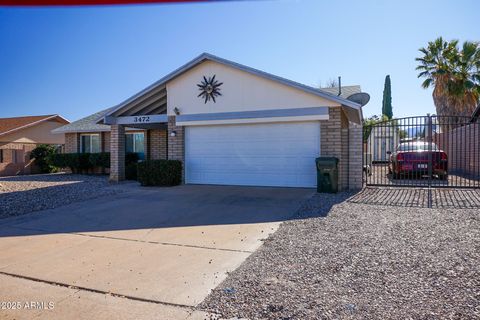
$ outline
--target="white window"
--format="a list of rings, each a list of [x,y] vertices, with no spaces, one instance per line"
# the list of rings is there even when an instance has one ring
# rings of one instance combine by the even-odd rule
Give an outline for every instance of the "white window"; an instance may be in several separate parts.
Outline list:
[[[144,153],[144,133],[142,132],[136,132],[134,133],[126,133],[125,142],[126,140],[126,152],[134,153],[138,153],[140,155]]]
[[[83,153],[98,153],[101,151],[100,142],[100,134],[81,134],[80,139],[80,152]]]

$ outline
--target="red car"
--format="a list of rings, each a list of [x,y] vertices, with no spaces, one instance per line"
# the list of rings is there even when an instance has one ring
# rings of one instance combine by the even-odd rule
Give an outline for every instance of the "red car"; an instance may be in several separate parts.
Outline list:
[[[390,153],[389,168],[389,173],[391,173],[393,178],[396,179],[403,175],[412,178],[419,178],[429,173],[429,165],[430,161],[429,154],[431,154],[432,174],[437,175],[440,179],[444,180],[448,179],[448,160],[447,155],[444,151],[440,150],[435,143],[428,143],[420,141],[421,142],[411,142],[399,144],[394,153]]]

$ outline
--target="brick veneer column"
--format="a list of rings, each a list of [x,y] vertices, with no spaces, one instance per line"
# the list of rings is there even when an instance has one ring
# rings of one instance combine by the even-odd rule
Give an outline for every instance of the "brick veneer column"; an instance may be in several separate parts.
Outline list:
[[[76,133],[75,136],[76,149],[75,150],[76,153],[80,152],[80,146],[81,142],[80,139],[81,141],[80,137],[81,139],[80,133]]]
[[[110,147],[111,159],[110,177],[110,181],[116,182],[121,181],[125,179],[125,128],[121,125],[111,125]]]
[[[109,132],[104,132],[103,139],[104,148],[104,152],[110,152],[110,141],[111,133]]]
[[[145,160],[150,160],[151,158],[151,153],[150,138],[151,130],[149,129],[144,131],[144,150]]]
[[[78,144],[79,134],[77,133],[66,133],[65,136],[65,153],[77,153],[78,151]]]
[[[150,139],[149,143],[150,149],[150,155],[151,159],[155,160],[160,159],[167,159],[167,129],[154,129],[150,131]]]
[[[340,185],[343,186],[343,189],[348,189],[349,187],[349,135],[349,131],[348,127],[344,128],[342,126],[341,133],[341,159],[343,160],[340,164],[340,173],[341,171],[340,178],[341,178]]]
[[[101,152],[105,152],[105,141],[104,132],[101,132],[100,135],[100,144],[101,146],[100,145]]]
[[[349,130],[349,190],[355,190],[363,188],[362,177],[363,173],[362,160],[362,156],[363,150],[362,146],[363,142],[362,137],[362,126],[360,125],[351,123]]]
[[[344,177],[346,173],[344,167],[344,161],[348,161],[342,157],[342,130],[341,107],[329,107],[329,120],[320,121],[321,125],[321,156],[337,157],[339,160],[338,169],[339,167],[339,190],[344,190],[349,187],[345,185]]]
[[[184,160],[185,155],[184,146],[184,127],[175,125],[175,116],[168,116],[168,128],[167,132],[168,136],[168,160],[178,160],[182,161],[182,181],[184,181]],[[176,133],[174,137],[172,135],[173,130]]]

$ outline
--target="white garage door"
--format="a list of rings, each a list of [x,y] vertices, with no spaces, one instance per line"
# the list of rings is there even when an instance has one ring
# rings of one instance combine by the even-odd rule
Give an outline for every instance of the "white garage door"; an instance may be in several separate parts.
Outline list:
[[[185,175],[186,183],[203,184],[269,186],[316,187],[316,178],[315,159],[320,153],[320,122],[298,122],[296,123],[274,123],[268,124],[222,125],[186,127],[185,146]]]

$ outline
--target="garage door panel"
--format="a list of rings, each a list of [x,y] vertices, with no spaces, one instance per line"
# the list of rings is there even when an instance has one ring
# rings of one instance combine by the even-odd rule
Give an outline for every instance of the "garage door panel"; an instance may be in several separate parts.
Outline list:
[[[316,186],[316,173],[314,160],[320,153],[320,122],[304,122],[298,123],[235,125],[191,127],[186,127],[186,140],[185,144],[186,152],[186,183],[213,184],[253,185],[274,186],[311,187]]]
[[[198,156],[206,157],[211,158],[231,158],[242,159],[255,158],[259,159],[264,158],[274,158],[277,156],[271,156],[274,154],[278,155],[281,154],[302,154],[310,150],[300,150],[297,148],[287,148],[281,149],[275,148],[271,148],[267,146],[263,147],[246,147],[244,151],[236,150],[228,150],[229,146],[223,146],[216,149],[212,149],[206,148],[202,150],[191,150],[191,154],[192,153]],[[284,156],[287,158],[298,158],[300,157],[288,156]]]
[[[191,147],[190,152],[196,155],[213,156],[218,156],[227,155],[239,157],[248,155],[253,156],[265,156],[282,154],[285,156],[301,156],[301,155],[312,151],[311,145],[318,143],[318,140],[310,140],[276,141],[258,141],[238,142],[232,141],[220,143],[196,140],[197,145]]]
[[[238,185],[253,186],[259,185],[266,186],[276,186],[299,187],[314,187],[316,184],[316,179],[311,177],[311,175],[301,176],[303,175],[279,175],[276,173],[262,173],[262,182],[259,184],[258,174],[252,173],[248,174],[242,173],[226,173],[225,175],[211,174],[206,173],[193,174],[190,178],[189,183],[198,184]]]
[[[279,176],[282,175],[315,175],[310,172],[315,171],[315,166],[310,163],[302,166],[298,164],[293,164],[288,162],[280,163],[273,161],[264,161],[263,163],[253,162],[232,162],[221,165],[221,169],[216,163],[197,165],[191,162],[187,163],[189,173],[187,178],[193,177],[191,173],[217,174],[222,177],[226,177],[228,182],[228,177],[238,172],[238,174],[252,174],[265,175],[271,173]],[[189,178],[186,182],[191,182]]]
[[[244,157],[240,158],[234,157],[205,157],[203,161],[190,161],[188,162],[190,166],[189,170],[195,171],[199,169],[202,170],[210,170],[225,171],[229,172],[233,170],[238,171],[240,167],[247,169],[250,171],[266,171],[273,170],[278,174],[280,169],[285,173],[291,172],[296,173],[296,172],[301,173],[302,170],[308,172],[315,168],[315,164],[312,164],[312,158],[301,158],[301,159],[292,157],[279,159],[274,157],[252,157],[248,158]],[[222,162],[221,166],[217,165]]]

